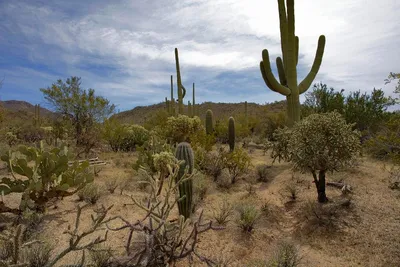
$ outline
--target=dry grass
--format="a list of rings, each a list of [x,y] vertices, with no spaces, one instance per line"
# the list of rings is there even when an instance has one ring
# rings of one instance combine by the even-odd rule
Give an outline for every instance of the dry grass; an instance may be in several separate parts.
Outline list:
[[[251,193],[251,201],[260,212],[260,216],[251,235],[244,235],[236,223],[228,223],[225,230],[208,232],[202,237],[198,250],[208,257],[228,263],[225,266],[249,266],[249,262],[271,258],[274,250],[281,240],[291,239],[296,243],[302,256],[301,266],[313,267],[360,266],[399,266],[400,258],[400,216],[399,191],[388,189],[388,174],[382,171],[381,163],[365,158],[359,165],[358,169],[335,174],[327,174],[327,181],[344,180],[353,187],[350,206],[342,205],[343,197],[339,189],[327,187],[327,195],[331,202],[322,206],[316,203],[316,190],[310,174],[296,174],[294,179],[288,163],[276,163],[268,170],[269,176],[268,183],[252,182]],[[129,164],[136,161],[135,153],[128,154],[108,153],[99,157],[112,162],[104,167],[94,182],[100,186],[104,186],[106,182],[117,177],[119,181],[126,179],[122,196],[118,190],[113,194],[104,194],[95,205],[115,205],[110,212],[110,216],[122,214],[131,221],[138,219],[143,215],[143,211],[126,204],[131,203],[129,195],[134,195],[136,199],[144,198],[147,194],[135,185],[136,180]],[[221,206],[224,200],[235,206],[248,199],[249,178],[245,176],[230,188],[221,191],[211,178],[207,180],[208,188],[197,208],[203,209],[206,217],[212,219],[216,212],[213,208]],[[44,236],[57,245],[56,251],[64,247],[67,240],[61,233],[74,219],[76,213],[73,212],[77,196],[58,201],[56,209],[49,209],[42,222]],[[127,233],[119,232],[110,234],[107,244],[113,251],[122,252]],[[253,166],[260,164],[271,164],[270,156],[263,156],[263,150],[256,149],[251,155]],[[282,198],[281,193],[287,185],[296,183],[296,200],[287,205],[288,198]],[[63,260],[60,264],[72,264],[77,255],[72,253]],[[5,201],[16,205],[18,198],[6,196]],[[82,228],[89,225],[90,217],[86,216],[82,222]],[[230,218],[234,222],[239,219],[239,215],[236,211]],[[188,262],[181,262],[176,266],[188,266]],[[247,173],[254,176],[254,168]],[[87,209],[94,209],[90,205]],[[199,262],[197,266],[203,266]]]

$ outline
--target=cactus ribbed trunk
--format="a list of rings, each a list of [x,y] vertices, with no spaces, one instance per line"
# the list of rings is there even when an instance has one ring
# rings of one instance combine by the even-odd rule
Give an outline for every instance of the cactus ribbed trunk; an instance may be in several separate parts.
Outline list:
[[[233,152],[235,147],[235,121],[233,117],[231,117],[229,118],[228,129],[228,142],[230,150],[230,152]]]
[[[213,114],[211,110],[209,108],[206,112],[205,127],[206,125],[206,133],[207,135],[211,135],[213,132]]]
[[[318,45],[313,64],[310,71],[300,84],[298,84],[297,75],[297,67],[299,51],[299,39],[295,34],[295,25],[294,0],[286,0],[286,6],[285,4],[285,0],[278,0],[280,27],[282,58],[278,57],[276,61],[279,77],[279,83],[276,79],[272,72],[270,61],[269,53],[267,49],[262,50],[262,60],[260,63],[260,70],[263,78],[267,86],[272,90],[286,96],[287,104],[287,113],[289,126],[292,126],[300,120],[300,105],[299,96],[307,90],[315,79],[321,65],[325,46],[325,36],[321,35],[318,41]]]
[[[193,83],[192,99],[193,116],[193,117],[197,115],[196,111],[195,100],[195,83]]]
[[[186,91],[186,90],[182,84],[181,77],[179,62],[178,48],[175,48],[175,58],[176,64],[177,78],[178,96],[178,114],[183,114],[183,98],[185,97]]]
[[[179,214],[184,216],[185,219],[190,218],[192,210],[193,188],[193,183],[192,179],[189,179],[179,184],[178,188],[179,192],[179,198],[185,198],[178,202],[178,206]],[[192,149],[189,143],[183,142],[179,143],[176,149],[175,156],[178,160],[182,160],[184,161],[181,165],[176,179],[179,181],[184,175],[186,167],[188,167],[188,174],[192,174],[194,166],[194,154]]]

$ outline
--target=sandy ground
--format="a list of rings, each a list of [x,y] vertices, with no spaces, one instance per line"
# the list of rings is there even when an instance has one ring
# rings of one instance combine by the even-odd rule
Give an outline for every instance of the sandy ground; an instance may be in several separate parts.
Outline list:
[[[391,267],[400,266],[400,192],[388,189],[388,174],[382,170],[382,164],[370,159],[362,158],[357,169],[327,175],[327,181],[343,180],[353,187],[350,206],[339,211],[339,216],[333,221],[333,225],[317,225],[309,215],[307,219],[307,203],[316,203],[316,190],[310,174],[293,174],[288,163],[275,163],[269,170],[268,183],[255,182],[253,169],[228,190],[220,190],[210,181],[210,187],[204,200],[199,204],[197,213],[203,208],[206,219],[211,219],[214,210],[225,197],[233,204],[250,201],[259,208],[267,202],[270,213],[261,215],[251,235],[242,233],[236,222],[238,214],[229,222],[224,230],[207,232],[200,237],[198,252],[213,259],[224,259],[228,262],[227,266],[255,266],[250,262],[270,257],[277,243],[283,240],[289,240],[295,243],[299,248],[302,259],[300,266],[315,267],[358,266],[380,266]],[[73,224],[76,214],[77,197],[73,196],[57,202],[55,206],[50,207],[42,224],[41,235],[56,245],[56,252],[67,246],[67,236],[62,234],[69,224]],[[135,162],[136,158],[134,154],[121,154],[108,153],[99,156],[110,163],[103,167],[94,183],[104,187],[106,181],[112,179],[131,179],[124,192],[138,199],[143,199],[147,194],[135,186],[129,164]],[[138,208],[128,204],[132,203],[131,198],[120,194],[118,188],[113,195],[103,189],[103,194],[96,205],[86,207],[83,212],[80,228],[84,229],[90,226],[90,212],[98,205],[114,205],[109,216],[121,215],[131,221],[139,219],[144,213]],[[107,244],[117,251],[122,251],[127,238],[127,232],[109,232]],[[251,154],[253,167],[259,164],[271,164],[271,159],[260,150],[254,150]],[[341,191],[335,188],[327,187],[327,196],[334,202],[342,201]],[[285,188],[289,183],[297,187],[297,199],[291,202]],[[59,264],[69,264],[76,263],[80,254],[70,253]],[[18,195],[5,197],[5,203],[17,205]],[[249,196],[247,189],[249,184],[253,184],[256,193]],[[177,266],[189,266],[188,261],[178,262]],[[206,266],[199,262],[194,266]],[[101,231],[96,235],[102,235]]]

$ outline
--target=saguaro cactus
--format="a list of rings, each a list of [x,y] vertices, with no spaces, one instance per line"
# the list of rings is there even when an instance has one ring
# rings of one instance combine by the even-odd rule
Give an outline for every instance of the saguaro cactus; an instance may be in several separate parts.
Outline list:
[[[40,127],[41,126],[40,111],[40,105],[38,104],[36,105],[35,106],[34,122],[34,123],[36,127]]]
[[[233,117],[231,117],[229,118],[228,129],[228,142],[230,150],[230,152],[234,151],[235,143],[235,121]]]
[[[245,102],[245,122],[246,132],[248,129],[248,104],[246,100]]]
[[[195,83],[193,83],[192,99],[193,111],[193,117],[197,115],[195,103]]]
[[[209,108],[206,112],[206,118],[205,122],[206,130],[207,135],[211,135],[213,132],[213,113]]]
[[[186,219],[190,217],[192,209],[193,189],[193,183],[192,179],[188,179],[180,184],[178,187],[179,191],[179,198],[183,198],[178,204],[179,214],[184,216]],[[175,154],[176,159],[185,161],[181,164],[177,178],[178,182],[183,176],[185,172],[186,167],[188,167],[188,174],[192,174],[194,166],[194,156],[193,151],[189,143],[183,142],[178,144]]]
[[[300,84],[298,84],[297,77],[297,67],[299,51],[299,38],[295,34],[294,0],[286,0],[286,7],[284,1],[285,0],[278,0],[280,24],[281,47],[283,58],[279,57],[276,60],[280,83],[278,82],[273,74],[271,69],[269,53],[267,49],[262,50],[262,60],[260,63],[260,69],[264,80],[267,86],[272,90],[286,96],[287,104],[287,112],[290,126],[300,120],[300,106],[299,95],[305,92],[310,87],[318,72],[322,61],[326,40],[324,35],[319,36],[318,46],[311,70]]]
[[[173,75],[171,75],[171,93],[170,108],[170,115],[175,115],[175,102],[173,92]]]
[[[190,101],[188,101],[188,113],[189,117],[193,117],[193,109]]]
[[[179,63],[179,59],[178,50],[179,49],[175,48],[175,56],[176,64],[177,78],[178,96],[178,114],[183,114],[183,98],[184,98],[186,94],[186,90],[182,84],[181,79],[180,68]]]

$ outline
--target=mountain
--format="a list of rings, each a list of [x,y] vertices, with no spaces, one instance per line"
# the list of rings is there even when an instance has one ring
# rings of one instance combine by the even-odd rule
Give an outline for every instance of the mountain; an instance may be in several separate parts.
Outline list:
[[[236,117],[245,113],[245,103],[222,103],[204,102],[204,103],[197,105],[198,113],[201,119],[204,120],[206,111],[210,108],[213,112],[214,118],[219,119],[226,119],[231,116]],[[165,110],[165,102],[147,106],[139,106],[127,111],[124,111],[114,115],[115,118],[124,123],[133,123],[142,125],[158,112]],[[274,113],[284,111],[286,108],[286,101],[280,101],[278,102],[270,103],[263,105],[255,103],[248,103],[248,116],[265,116],[265,114],[269,112]],[[184,113],[187,114],[187,106],[185,106]]]
[[[33,122],[35,114],[35,106],[30,103],[25,101],[13,100],[9,100],[5,101],[0,101],[0,106],[3,111],[4,109],[4,118],[8,123],[8,125],[19,125],[22,123]],[[40,116],[43,121],[52,118],[56,114],[46,108],[40,107]]]

